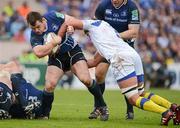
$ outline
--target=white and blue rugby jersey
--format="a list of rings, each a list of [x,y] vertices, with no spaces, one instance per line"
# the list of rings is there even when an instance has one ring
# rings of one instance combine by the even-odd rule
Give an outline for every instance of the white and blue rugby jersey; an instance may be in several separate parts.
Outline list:
[[[94,45],[100,54],[104,57],[109,61],[117,52],[124,51],[134,51],[134,49],[130,47],[127,43],[120,38],[119,35],[115,29],[106,22],[101,20],[83,20],[83,29],[89,31],[88,34],[90,37]]]

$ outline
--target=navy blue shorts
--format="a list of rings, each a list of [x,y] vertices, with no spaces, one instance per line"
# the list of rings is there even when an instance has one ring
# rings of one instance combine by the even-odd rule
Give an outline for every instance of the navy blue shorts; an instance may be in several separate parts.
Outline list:
[[[72,50],[63,54],[57,54],[54,56],[49,57],[48,64],[49,66],[52,65],[56,66],[63,70],[64,72],[69,71],[72,65],[81,60],[86,60],[79,45],[76,45]]]

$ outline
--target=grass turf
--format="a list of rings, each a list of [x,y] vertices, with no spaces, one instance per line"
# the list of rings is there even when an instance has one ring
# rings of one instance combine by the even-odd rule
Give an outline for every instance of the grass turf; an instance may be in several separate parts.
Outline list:
[[[55,101],[54,101],[50,120],[11,120],[1,120],[0,123],[0,128],[159,128],[160,126],[160,120],[161,116],[155,113],[147,112],[135,108],[135,119],[130,121],[125,120],[125,114],[126,110],[125,101],[119,90],[115,91],[110,90],[106,91],[104,96],[109,108],[110,113],[110,117],[108,121],[104,122],[99,120],[100,119],[94,120],[90,120],[87,118],[93,107],[93,98],[87,90],[63,90],[57,89],[55,92]],[[162,96],[168,98],[171,102],[175,102],[180,104],[180,91],[176,91],[163,89],[152,89],[151,91]],[[172,127],[175,128],[179,126],[173,126],[172,120],[169,124],[168,128]]]

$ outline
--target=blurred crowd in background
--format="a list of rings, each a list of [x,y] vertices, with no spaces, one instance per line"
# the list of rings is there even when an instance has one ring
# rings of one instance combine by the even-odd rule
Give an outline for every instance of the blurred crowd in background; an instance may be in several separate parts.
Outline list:
[[[152,82],[154,78],[157,78],[158,73],[165,74],[158,80],[153,81],[158,85],[156,82],[161,81],[162,85],[167,83],[166,87],[170,85],[173,80],[173,74],[167,70],[167,66],[176,62],[180,62],[180,4],[180,0],[134,0],[139,8],[141,16],[141,24],[139,37],[136,43],[136,49],[141,56],[144,64],[145,70],[147,74],[147,79]],[[3,8],[0,9],[0,41],[6,41],[10,40],[16,43],[29,43],[30,34],[30,30],[27,26],[25,19],[27,13],[33,10],[31,5],[27,1],[19,0],[14,1],[14,0],[9,1],[5,0]],[[44,11],[44,12],[53,10],[63,12],[81,19],[88,19],[93,17],[96,7],[100,0],[31,0],[32,5],[41,5]],[[83,33],[78,31],[74,36],[86,53],[90,54],[94,54],[96,50],[89,39],[83,35]],[[38,59],[32,55],[31,51],[23,52],[19,59],[21,62],[25,62],[32,61],[34,62]],[[14,5],[16,1],[19,1],[19,5],[15,7]],[[167,82],[164,80],[170,80]]]

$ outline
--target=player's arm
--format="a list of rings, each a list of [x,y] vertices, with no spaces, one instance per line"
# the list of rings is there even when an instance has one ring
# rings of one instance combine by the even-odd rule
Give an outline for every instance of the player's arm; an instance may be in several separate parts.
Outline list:
[[[139,33],[140,20],[140,16],[138,8],[134,2],[132,2],[129,7],[128,12],[128,30],[120,33],[120,37],[126,40],[130,39],[137,38]]]
[[[36,56],[40,58],[47,56],[45,55],[50,55],[52,52],[53,48],[57,46],[61,41],[61,37],[58,36],[54,34],[53,33],[51,42],[47,43],[46,43],[43,45],[35,45],[37,46],[33,47],[33,51]]]
[[[5,64],[0,64],[0,70],[4,70],[9,72],[10,74],[15,73],[21,73],[22,71],[21,66],[18,62],[12,61],[9,62]]]
[[[65,20],[60,29],[58,33],[59,36],[62,37],[66,34],[68,26],[73,26],[74,29],[78,29],[82,30],[83,28],[83,22],[80,20],[68,15],[65,15]]]
[[[136,38],[138,37],[139,29],[139,24],[129,24],[128,26],[128,30],[125,31],[120,33],[120,36],[121,38],[126,40]]]
[[[96,67],[99,63],[103,61],[105,58],[101,56],[97,51],[96,54],[95,53],[94,58],[90,59],[87,60],[88,68]]]

